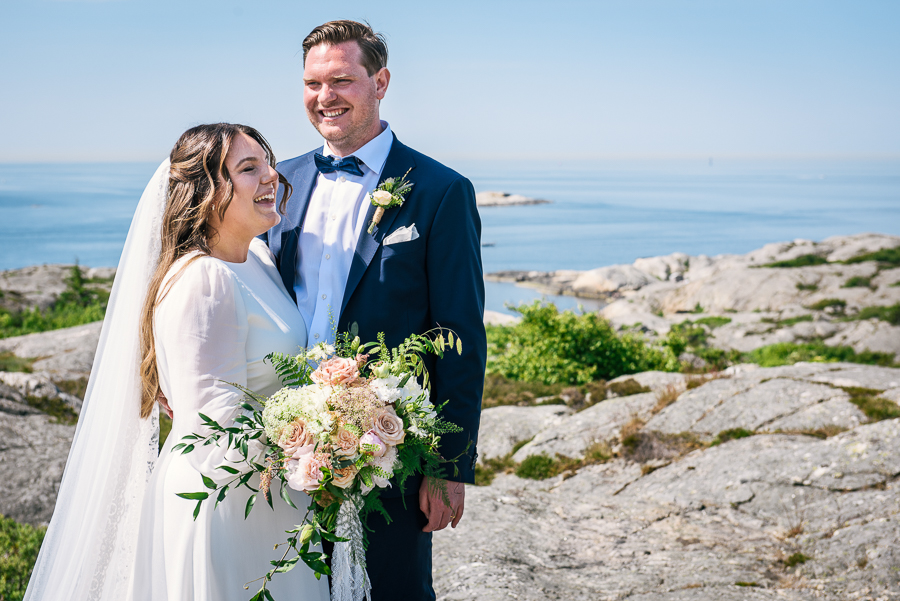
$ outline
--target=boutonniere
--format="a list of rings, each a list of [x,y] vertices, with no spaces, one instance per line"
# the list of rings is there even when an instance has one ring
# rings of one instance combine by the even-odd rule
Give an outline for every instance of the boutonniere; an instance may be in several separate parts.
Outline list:
[[[397,207],[402,206],[405,200],[405,196],[414,184],[407,181],[406,177],[412,169],[411,167],[401,178],[387,178],[373,191],[369,193],[370,202],[377,207],[367,231],[368,234],[372,234],[376,225],[380,223],[384,213],[387,208]]]

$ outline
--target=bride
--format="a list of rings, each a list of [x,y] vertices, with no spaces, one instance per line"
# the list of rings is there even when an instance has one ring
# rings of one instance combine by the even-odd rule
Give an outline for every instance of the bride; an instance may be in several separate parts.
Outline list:
[[[272,351],[291,353],[306,344],[306,326],[284,288],[270,251],[256,237],[280,221],[275,199],[279,178],[270,146],[256,130],[242,125],[218,124],[194,127],[183,134],[142,195],[123,251],[84,403],[54,513],[26,593],[25,600],[244,601],[252,596],[279,552],[272,549],[304,514],[279,502],[273,511],[263,503],[243,519],[250,490],[234,489],[218,507],[205,502],[194,519],[195,502],[178,497],[176,493],[204,491],[202,475],[219,482],[232,477],[216,467],[226,461],[225,450],[215,445],[201,447],[186,455],[170,450],[185,434],[204,434],[200,412],[224,425],[239,414],[235,407],[242,395],[229,382],[269,395],[280,386],[273,368],[262,361]],[[326,579],[317,580],[303,563],[268,585],[276,599],[315,601],[328,599]],[[158,411],[155,400],[161,390],[175,412],[172,430],[157,459]],[[291,490],[296,507],[305,508],[309,499]],[[286,184],[282,210],[290,189]]]

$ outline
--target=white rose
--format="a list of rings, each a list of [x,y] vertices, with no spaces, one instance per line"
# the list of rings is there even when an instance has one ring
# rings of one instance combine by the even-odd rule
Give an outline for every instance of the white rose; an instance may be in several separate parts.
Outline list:
[[[378,190],[371,193],[372,200],[376,205],[384,207],[390,204],[392,200],[392,196],[389,192],[382,190]]]

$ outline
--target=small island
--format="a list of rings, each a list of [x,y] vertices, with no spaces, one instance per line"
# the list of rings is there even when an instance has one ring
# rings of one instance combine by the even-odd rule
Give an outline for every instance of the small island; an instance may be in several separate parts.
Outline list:
[[[521,195],[495,191],[485,191],[476,193],[476,200],[477,206],[502,206],[525,205],[548,204],[553,201],[532,198]]]

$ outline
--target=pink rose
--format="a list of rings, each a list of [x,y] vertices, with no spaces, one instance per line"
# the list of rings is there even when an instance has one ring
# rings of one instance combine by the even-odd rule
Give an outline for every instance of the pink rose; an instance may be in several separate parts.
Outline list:
[[[373,429],[383,443],[390,445],[398,445],[404,442],[405,437],[405,433],[402,420],[397,415],[393,407],[387,406],[375,419]]]
[[[291,456],[295,454],[298,449],[314,444],[314,438],[307,428],[306,422],[299,418],[297,418],[282,431],[281,438],[277,443],[284,451],[286,456]]]
[[[356,360],[348,358],[333,357],[320,363],[318,367],[310,376],[315,383],[334,386],[341,385],[351,386],[357,382],[359,378],[359,369]]]
[[[384,443],[372,429],[363,435],[360,440],[360,448],[364,450],[366,444],[377,447],[374,451],[366,450],[365,452],[374,456],[375,457],[382,457],[384,454],[387,448]]]
[[[287,482],[290,487],[299,491],[311,491],[317,489],[320,481],[323,476],[321,468],[325,467],[330,469],[331,465],[329,456],[324,453],[308,453],[301,456],[297,459],[293,459],[287,462]]]
[[[359,441],[359,437],[342,427],[338,431],[337,435],[333,437],[333,444],[335,447],[335,454],[346,457],[352,456],[356,454]]]
[[[341,488],[347,488],[353,483],[355,476],[358,472],[357,468],[353,464],[343,469],[335,469],[333,473],[333,478],[332,483]]]

